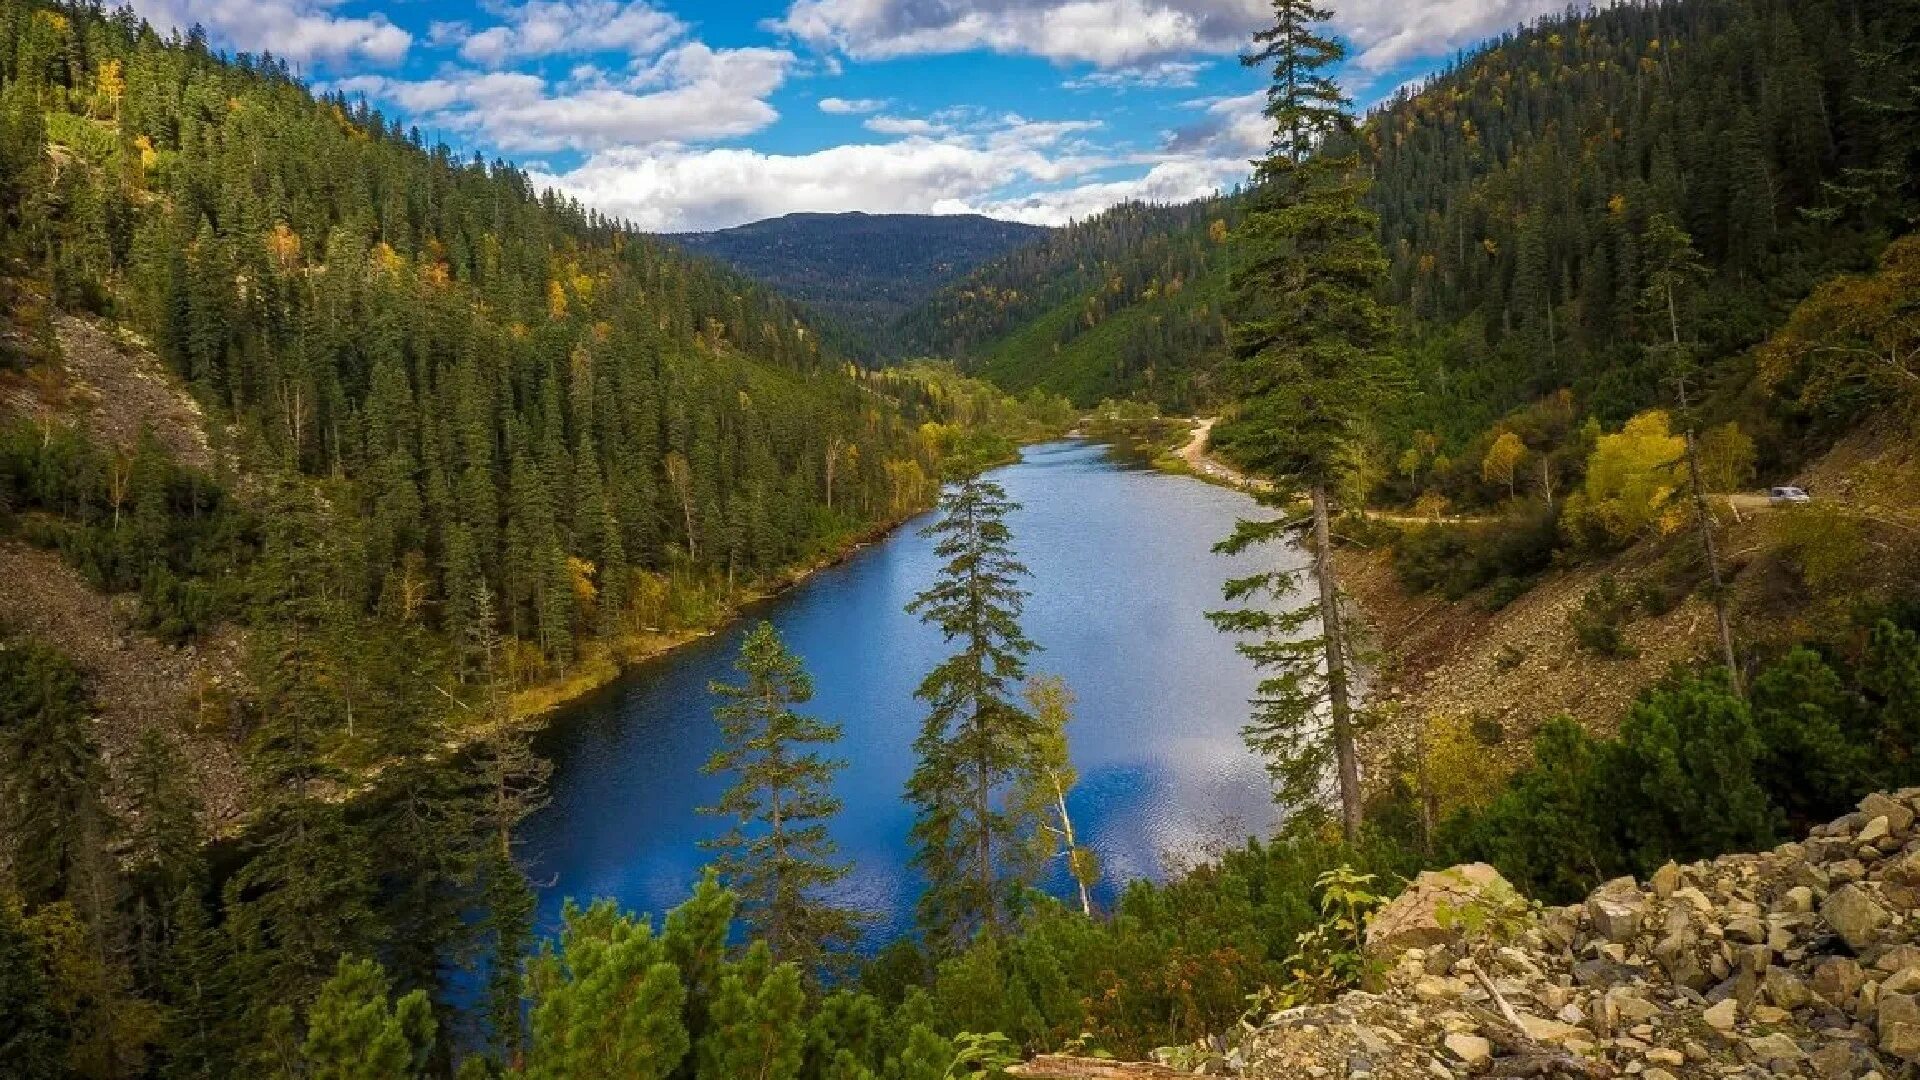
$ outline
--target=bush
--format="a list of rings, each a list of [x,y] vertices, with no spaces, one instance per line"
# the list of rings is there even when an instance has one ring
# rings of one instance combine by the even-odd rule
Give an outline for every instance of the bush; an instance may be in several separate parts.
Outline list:
[[[1393,549],[1395,570],[1402,582],[1418,591],[1438,591],[1451,600],[1459,600],[1477,590],[1491,586],[1487,602],[1495,609],[1506,605],[1530,588],[1533,581],[1552,566],[1559,539],[1556,514],[1541,506],[1527,506],[1513,516],[1493,524],[1465,525],[1429,524],[1410,529]]]
[[[1809,649],[1795,649],[1755,678],[1749,701],[1734,695],[1721,674],[1677,675],[1640,696],[1615,740],[1597,741],[1570,719],[1553,720],[1537,735],[1532,764],[1516,773],[1486,808],[1457,810],[1439,828],[1439,846],[1451,861],[1487,860],[1532,896],[1562,902],[1576,899],[1601,882],[1622,873],[1647,874],[1669,859],[1687,861],[1770,845],[1783,823],[1797,830],[1838,815],[1869,791],[1920,783],[1920,634],[1884,619],[1869,630],[1866,648],[1852,667],[1838,666]]]
[[[1581,606],[1569,617],[1576,641],[1585,650],[1610,659],[1628,659],[1637,655],[1637,651],[1625,641],[1623,626],[1631,617],[1636,601],[1622,590],[1616,579],[1610,576],[1603,578],[1583,596]]]

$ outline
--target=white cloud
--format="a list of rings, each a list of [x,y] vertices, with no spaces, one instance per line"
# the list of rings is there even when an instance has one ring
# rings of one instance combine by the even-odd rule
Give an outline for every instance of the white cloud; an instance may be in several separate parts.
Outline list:
[[[1195,85],[1198,75],[1210,65],[1206,62],[1168,60],[1143,66],[1092,70],[1082,75],[1067,79],[1062,84],[1063,88],[1070,90],[1154,88],[1183,88]]]
[[[1030,54],[1062,62],[1087,62],[1106,67],[1138,64],[1196,51],[1219,52],[1237,48],[1266,6],[1263,0],[979,0],[966,4],[925,0],[793,0],[785,16],[771,25],[816,47],[831,49],[861,60],[981,49]]]
[[[880,99],[845,99],[837,97],[828,97],[819,100],[818,107],[821,112],[833,115],[863,115],[877,112],[886,107],[887,101]]]
[[[1335,16],[1335,24],[1356,46],[1356,64],[1364,71],[1377,73],[1414,58],[1447,55],[1540,16],[1566,10],[1565,0],[1445,0],[1413,4],[1402,0],[1343,0]]]
[[[556,89],[539,75],[525,72],[454,71],[416,82],[368,74],[336,81],[333,88],[395,103],[425,125],[443,128],[505,151],[602,150],[623,145],[707,140],[743,136],[775,122],[779,115],[765,99],[782,84],[795,60],[790,52],[767,49],[714,49],[696,41],[675,47],[644,66],[623,83],[609,82],[604,72],[587,65],[575,69],[576,85]]]
[[[794,212],[982,213],[1047,225],[1091,215],[1121,200],[1182,201],[1205,196],[1245,179],[1245,160],[1174,151],[1151,158],[1115,158],[1085,141],[1099,125],[1085,121],[1035,121],[1012,115],[942,129],[936,138],[918,134],[883,143],[836,146],[808,154],[782,155],[737,148],[616,147],[592,155],[576,169],[538,172],[534,179],[655,232],[712,229]],[[1102,176],[1109,168],[1147,167],[1139,178],[1114,180]]]
[[[256,53],[268,52],[291,61],[341,61],[361,59],[380,64],[394,64],[404,59],[412,43],[412,35],[377,12],[364,18],[333,15],[330,0],[134,0],[136,12],[162,30],[177,29],[184,31],[197,23],[206,28],[215,45]]]
[[[499,10],[504,22],[475,31],[463,22],[435,22],[430,28],[429,40],[437,45],[458,45],[461,57],[470,62],[496,68],[517,59],[605,52],[624,52],[638,57],[655,53],[685,33],[686,25],[671,14],[641,0],[530,0]]]
[[[987,198],[963,204],[966,210],[1004,219],[1042,225],[1061,225],[1069,221],[1090,217],[1121,202],[1183,203],[1219,193],[1246,179],[1248,169],[1232,161],[1200,158],[1182,158],[1160,162],[1139,178],[1089,183],[1013,197]],[[938,212],[956,212],[959,207],[944,207]]]
[[[1254,31],[1272,20],[1267,0],[918,0],[792,0],[785,16],[769,25],[813,46],[863,60],[983,49],[1040,56],[1060,63],[1090,63],[1101,69],[1151,68],[1188,55],[1225,55],[1245,50]],[[1342,0],[1334,6],[1333,26],[1354,45],[1358,66],[1375,73],[1414,57],[1444,55],[1544,13],[1564,9],[1562,0]]]
[[[939,126],[925,119],[888,116],[869,117],[862,126],[867,130],[878,134],[908,136],[930,136],[942,130]]]

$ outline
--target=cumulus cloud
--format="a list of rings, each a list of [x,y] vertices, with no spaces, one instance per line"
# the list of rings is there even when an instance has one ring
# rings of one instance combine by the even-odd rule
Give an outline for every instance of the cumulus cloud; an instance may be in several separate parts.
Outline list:
[[[196,24],[205,27],[216,45],[256,53],[266,53],[299,62],[362,60],[392,65],[404,59],[412,43],[412,35],[377,12],[360,18],[333,14],[328,0],[134,0],[135,11],[158,28],[185,30]]]
[[[1154,159],[1110,156],[1087,140],[1099,125],[1084,121],[1039,121],[1011,115],[941,128],[937,136],[914,134],[889,142],[837,146],[806,154],[772,154],[740,148],[616,147],[592,155],[576,169],[537,172],[535,179],[649,230],[669,232],[717,228],[794,212],[984,213],[1043,225],[1091,215],[1121,200],[1182,201],[1207,195],[1245,179],[1245,161],[1208,157],[1205,152],[1156,155]],[[1145,167],[1145,174],[1135,179],[1110,179],[1111,169]]]
[[[863,60],[983,49],[1040,56],[1060,63],[1088,62],[1100,69],[1151,68],[1186,56],[1227,54],[1245,50],[1254,31],[1271,20],[1270,4],[1262,0],[915,0],[793,0],[784,16],[769,25],[815,47]],[[1334,27],[1353,43],[1361,70],[1381,72],[1412,57],[1443,55],[1526,20],[1564,7],[1564,0],[1345,0],[1335,7]]]
[[[646,63],[623,81],[612,80],[594,67],[576,68],[574,85],[555,87],[538,74],[514,71],[451,71],[426,80],[406,80],[366,74],[336,81],[333,88],[396,104],[427,125],[443,128],[507,152],[596,151],[628,144],[695,141],[743,136],[770,125],[779,115],[766,100],[782,83],[796,58],[782,49],[713,49],[701,42],[687,42]]]
[[[1266,6],[1263,0],[975,0],[969,3],[930,0],[795,0],[773,27],[819,48],[830,49],[861,60],[979,49],[1037,55],[1060,62],[1088,62],[1104,67],[1138,64],[1198,51],[1215,52],[1237,49]]]
[[[820,100],[817,104],[821,112],[833,115],[863,115],[877,112],[886,107],[887,101],[880,99],[845,99],[837,97],[828,97]]]
[[[502,9],[503,22],[475,31],[463,23],[434,23],[429,39],[437,44],[457,44],[462,59],[494,68],[520,59],[602,52],[624,52],[637,56],[654,54],[684,33],[687,26],[676,17],[643,0],[532,0]]]

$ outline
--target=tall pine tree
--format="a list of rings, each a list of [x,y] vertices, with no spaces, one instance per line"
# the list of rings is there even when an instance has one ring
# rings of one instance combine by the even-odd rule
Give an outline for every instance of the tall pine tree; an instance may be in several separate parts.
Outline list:
[[[1215,614],[1221,630],[1257,637],[1241,650],[1274,675],[1263,683],[1248,735],[1296,795],[1330,753],[1335,768],[1345,831],[1356,836],[1362,816],[1351,687],[1354,652],[1343,622],[1340,593],[1331,556],[1330,508],[1336,488],[1350,476],[1371,415],[1391,381],[1384,314],[1375,297],[1388,265],[1378,242],[1378,217],[1362,205],[1366,183],[1353,142],[1350,106],[1328,71],[1345,57],[1344,46],[1317,29],[1330,15],[1306,0],[1273,0],[1275,25],[1256,34],[1257,50],[1242,61],[1273,71],[1266,113],[1276,128],[1269,155],[1259,163],[1250,211],[1234,236],[1231,348],[1243,407],[1241,449],[1250,464],[1288,490],[1303,491],[1310,500],[1317,602],[1306,610],[1317,617],[1317,636],[1301,638],[1311,620],[1257,606]],[[1230,601],[1291,592],[1299,570],[1284,569],[1233,581],[1226,590]],[[1242,523],[1220,549],[1235,552],[1286,534],[1270,523]]]
[[[1018,582],[1029,572],[1013,555],[1006,515],[1017,508],[999,485],[971,471],[959,477],[941,496],[940,517],[922,533],[937,539],[936,554],[944,561],[939,582],[917,596],[907,607],[962,648],[927,675],[915,693],[930,709],[915,747],[919,761],[906,789],[919,814],[911,833],[917,849],[914,860],[930,880],[919,907],[922,924],[956,944],[976,931],[995,932],[1002,926],[1001,905],[1006,879],[1020,876],[1015,852],[1025,832],[1023,824],[999,799],[1002,787],[1021,778],[1031,765],[1035,720],[1014,702],[1014,685],[1025,675],[1025,657],[1035,648],[1018,623],[1027,593]]]

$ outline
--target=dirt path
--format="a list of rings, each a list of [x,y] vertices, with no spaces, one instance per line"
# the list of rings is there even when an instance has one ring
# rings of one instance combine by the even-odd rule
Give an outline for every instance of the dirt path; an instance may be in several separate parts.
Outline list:
[[[1255,492],[1271,491],[1272,483],[1262,478],[1251,476],[1219,460],[1208,452],[1210,432],[1219,418],[1195,419],[1191,439],[1175,453],[1196,475],[1225,485]]]

